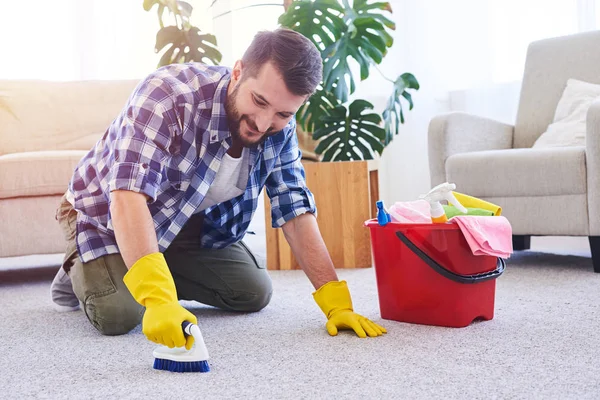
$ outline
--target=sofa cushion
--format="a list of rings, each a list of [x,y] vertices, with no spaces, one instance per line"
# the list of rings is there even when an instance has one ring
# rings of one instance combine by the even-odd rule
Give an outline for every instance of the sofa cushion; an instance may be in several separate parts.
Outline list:
[[[548,128],[536,141],[532,147],[537,148],[564,146],[586,146],[586,125],[587,113],[592,103],[598,98],[600,98],[600,85],[593,84],[573,79],[569,79],[563,95],[559,101],[552,124],[550,124]]]
[[[498,150],[464,153],[452,155],[446,161],[447,180],[456,184],[458,192],[480,197],[548,196],[586,193],[586,174],[585,147],[560,147],[556,148],[533,149],[529,148]]]
[[[137,80],[110,81],[91,81],[57,82],[18,80],[12,81],[0,80],[0,155],[21,152],[52,150],[88,150],[92,147],[122,110],[138,82]]]
[[[46,151],[17,153],[0,156],[0,199],[4,198],[63,194],[66,190],[78,161],[88,152],[79,150],[66,150],[64,151]]]

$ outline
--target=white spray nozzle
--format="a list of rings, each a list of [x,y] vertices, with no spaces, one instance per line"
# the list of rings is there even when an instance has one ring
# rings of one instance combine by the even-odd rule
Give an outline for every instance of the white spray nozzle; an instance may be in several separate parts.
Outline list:
[[[431,204],[445,200],[456,207],[463,213],[467,213],[467,209],[456,199],[452,192],[452,191],[456,189],[456,185],[452,183],[445,182],[432,188],[427,194],[419,196],[419,199],[423,199],[427,201]]]

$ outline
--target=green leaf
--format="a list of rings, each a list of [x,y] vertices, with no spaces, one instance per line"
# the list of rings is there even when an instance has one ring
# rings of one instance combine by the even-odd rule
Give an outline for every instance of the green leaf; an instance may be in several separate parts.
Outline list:
[[[143,5],[144,10],[146,11],[150,11],[155,4],[159,4],[162,2],[159,0],[144,0]]]
[[[409,111],[414,107],[412,96],[407,90],[419,90],[420,86],[416,78],[411,73],[404,73],[398,77],[394,83],[393,91],[388,100],[387,106],[383,113],[383,117],[385,124],[385,133],[386,131],[385,145],[389,144],[392,140],[395,134],[399,134],[399,125],[404,123],[404,119],[403,106],[400,97],[404,98],[409,103]]]
[[[338,153],[338,155],[334,154],[341,148],[338,146],[331,146],[328,150],[324,152],[322,161],[332,161],[334,156],[336,156],[336,160],[339,161],[349,161],[348,157],[344,154]]]
[[[279,23],[302,34],[311,40],[320,50],[324,65],[323,74],[323,86],[326,90],[334,93],[342,102],[346,102],[348,98],[355,90],[355,81],[348,63],[349,58],[353,59],[360,65],[360,80],[368,79],[371,63],[380,64],[389,47],[393,44],[393,39],[387,30],[395,28],[395,24],[381,13],[392,11],[389,3],[378,2],[369,4],[367,0],[355,0],[351,8],[348,1],[344,1],[346,8],[342,6],[338,0],[296,0],[279,19]]]
[[[165,8],[166,7],[162,4],[160,4],[158,8],[158,13],[157,11],[158,16],[159,24],[162,29],[164,26],[163,22],[162,20]]]
[[[181,40],[182,35],[182,31],[176,26],[168,26],[159,30],[157,34],[155,48],[157,52],[163,49],[166,45],[171,44],[176,44],[178,45]]]
[[[190,29],[188,36],[189,42],[188,42],[193,52],[201,54],[201,58],[197,57],[188,58],[188,61],[197,61],[206,62],[204,58],[216,65],[221,61],[222,55],[216,47],[217,43],[216,37],[211,34],[202,34],[198,28],[194,27]]]
[[[165,52],[162,56],[159,61],[159,66],[163,66],[171,64],[175,62],[176,57],[175,57],[179,52],[179,48],[175,46],[171,46]],[[177,53],[174,52],[177,50]]]
[[[309,0],[301,0],[293,2],[286,12],[279,17],[278,22],[283,26],[294,30],[302,34],[310,40],[322,51],[337,40],[341,34],[346,29],[346,25],[341,17],[343,10],[337,0],[323,0],[316,2]],[[327,30],[331,32],[332,36],[330,36]]]
[[[296,115],[297,121],[304,131],[310,132],[314,132],[316,127],[320,122],[322,118],[328,116],[331,112],[340,102],[338,98],[333,93],[325,91],[320,85],[317,90],[299,110]]]
[[[222,55],[216,46],[216,39],[214,35],[208,34],[202,34],[196,26],[189,29],[182,29],[176,26],[167,26],[158,31],[156,41],[156,51],[159,52],[168,45],[171,45],[162,56],[158,66],[162,66],[174,63],[196,61],[194,62],[210,63],[217,65],[222,60]]]
[[[368,143],[366,144],[364,143],[359,139],[354,140],[355,146],[353,149],[358,149],[362,155],[362,157],[358,155],[359,159],[367,160],[371,160],[374,158],[369,144]],[[381,147],[383,147],[382,144]]]
[[[338,105],[330,111],[329,115],[322,117],[318,129],[313,132],[313,140],[320,140],[314,152],[323,155],[323,161],[333,161],[362,160],[373,159],[375,152],[381,154],[384,148],[385,130],[379,126],[382,121],[381,116],[371,111],[374,107],[370,102],[363,100],[354,100],[347,109],[344,105]]]
[[[355,0],[354,3],[354,9],[359,11],[359,12],[366,9],[378,9],[387,11],[391,13],[392,13],[391,3],[387,2],[381,2],[371,3],[369,4],[367,0]]]
[[[381,14],[378,14],[372,13],[368,15],[375,20],[379,22],[388,28],[392,30],[396,30],[396,25],[393,21]]]
[[[320,154],[324,151],[329,148],[333,145],[339,147],[341,141],[339,137],[335,135],[330,134],[323,139],[319,142],[315,149],[316,154]]]
[[[183,8],[189,9],[190,14],[191,12],[191,5],[185,2],[177,0],[144,0],[143,7],[145,11],[150,11],[153,6],[157,4],[164,9],[166,7],[174,14],[179,15],[181,14],[180,10]]]

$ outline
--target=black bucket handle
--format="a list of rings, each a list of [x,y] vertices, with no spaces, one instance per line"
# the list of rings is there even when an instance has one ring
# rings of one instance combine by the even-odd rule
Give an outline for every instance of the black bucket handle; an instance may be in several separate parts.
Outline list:
[[[495,270],[478,274],[470,275],[463,275],[457,274],[445,268],[434,260],[414,244],[404,233],[397,231],[396,234],[399,239],[413,252],[435,271],[445,277],[455,282],[466,284],[473,284],[495,279],[501,275],[505,269],[505,261],[500,257],[497,258],[497,266]]]

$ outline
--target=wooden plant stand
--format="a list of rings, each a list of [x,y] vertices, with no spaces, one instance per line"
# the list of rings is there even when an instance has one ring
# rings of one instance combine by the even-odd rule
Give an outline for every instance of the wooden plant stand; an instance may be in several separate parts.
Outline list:
[[[336,268],[366,268],[371,266],[371,248],[369,231],[364,225],[365,221],[376,216],[376,204],[379,194],[377,161],[325,162],[313,162],[303,161],[306,174],[307,186],[314,195],[317,207],[317,223]],[[267,268],[271,270],[288,270],[300,268],[284,236],[282,229],[273,229],[271,223],[270,202],[265,192],[265,213],[267,256]]]

